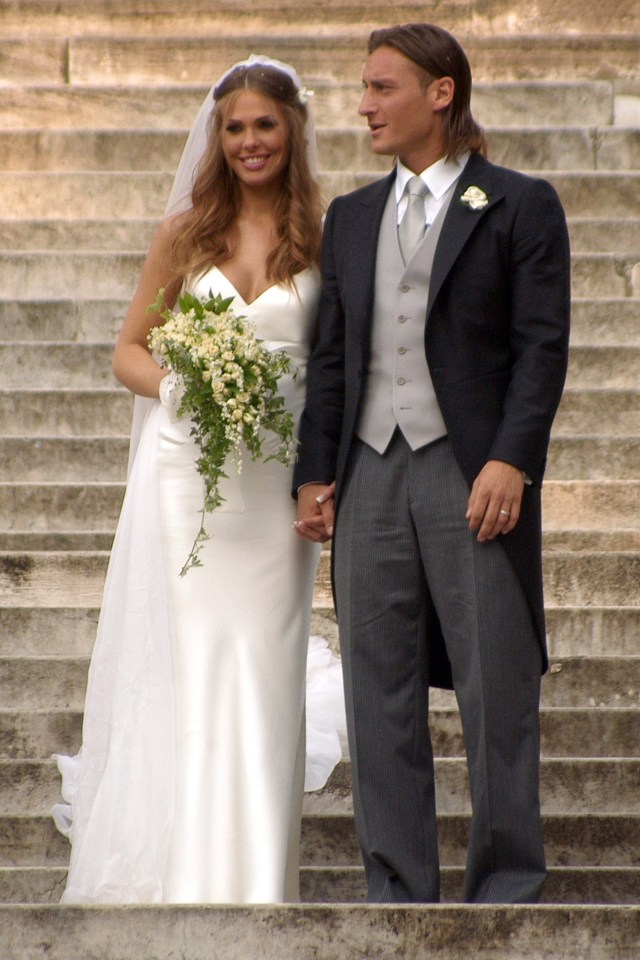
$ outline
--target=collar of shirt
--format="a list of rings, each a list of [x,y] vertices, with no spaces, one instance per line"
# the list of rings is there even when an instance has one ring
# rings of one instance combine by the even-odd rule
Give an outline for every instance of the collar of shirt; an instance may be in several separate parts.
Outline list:
[[[428,225],[432,222],[438,211],[448,190],[461,174],[469,158],[469,153],[465,153],[456,161],[441,158],[423,171],[419,175],[428,188],[428,193],[425,198],[425,218]],[[395,187],[398,218],[396,222],[400,223],[405,212],[408,200],[405,189],[408,182],[415,174],[398,160],[396,166],[396,176]]]

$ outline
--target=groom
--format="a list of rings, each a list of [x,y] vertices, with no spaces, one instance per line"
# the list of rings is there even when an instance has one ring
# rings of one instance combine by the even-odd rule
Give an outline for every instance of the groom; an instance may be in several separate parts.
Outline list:
[[[360,114],[368,120],[373,152],[398,158],[390,176],[331,203],[324,232],[323,283],[316,338],[308,370],[308,387],[295,485],[299,503],[298,533],[322,541],[333,532],[335,486],[334,586],[343,658],[356,822],[372,902],[431,902],[440,899],[433,760],[428,724],[428,687],[452,680],[461,713],[473,807],[464,894],[469,902],[535,902],[546,877],[539,808],[539,689],[547,662],[542,591],[540,493],[551,425],[562,392],[567,360],[569,313],[569,252],[565,217],[551,185],[490,164],[485,158],[485,137],[470,113],[471,73],[465,54],[451,34],[430,24],[413,24],[374,31],[370,37]]]

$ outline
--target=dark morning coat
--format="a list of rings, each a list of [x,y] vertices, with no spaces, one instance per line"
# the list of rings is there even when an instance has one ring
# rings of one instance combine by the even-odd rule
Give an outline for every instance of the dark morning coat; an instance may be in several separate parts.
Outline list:
[[[453,451],[470,486],[488,459],[504,460],[525,471],[534,483],[524,490],[521,518],[513,532],[500,538],[528,597],[547,665],[542,584],[540,488],[544,474],[550,430],[564,384],[567,363],[570,305],[570,255],[565,217],[556,193],[549,183],[493,165],[479,155],[472,155],[460,178],[445,219],[433,263],[425,327],[425,351],[434,386]],[[368,362],[378,233],[386,200],[395,178],[396,173],[332,202],[326,217],[322,261],[323,281],[316,334],[308,369],[306,408],[301,421],[299,459],[295,470],[294,489],[305,482],[337,480],[336,505],[339,514],[340,492],[359,415]],[[483,208],[474,210],[460,199],[470,185],[480,188],[489,200]],[[443,651],[438,645],[432,673],[433,685],[451,685],[446,663],[439,661]]]

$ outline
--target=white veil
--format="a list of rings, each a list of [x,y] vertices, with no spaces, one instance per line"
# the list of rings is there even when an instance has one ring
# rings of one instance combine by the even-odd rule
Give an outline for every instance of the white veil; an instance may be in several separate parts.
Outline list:
[[[165,210],[165,218],[189,209],[191,202],[191,194],[198,167],[204,155],[210,133],[210,118],[215,105],[214,91],[235,69],[245,66],[264,65],[278,70],[290,77],[298,91],[298,99],[308,107],[305,134],[309,167],[313,175],[317,177],[317,159],[315,126],[307,103],[314,93],[304,87],[295,69],[290,65],[265,55],[252,54],[247,59],[237,62],[218,78],[208,92],[197,114],[186,142],[176,172]],[[144,423],[156,401],[152,398],[135,396],[130,438],[128,473],[130,473]]]

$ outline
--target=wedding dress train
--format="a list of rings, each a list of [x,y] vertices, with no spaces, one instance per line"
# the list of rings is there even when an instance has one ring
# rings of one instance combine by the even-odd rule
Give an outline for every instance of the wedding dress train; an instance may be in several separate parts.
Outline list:
[[[179,577],[198,528],[203,486],[193,464],[196,451],[188,421],[175,421],[158,401],[150,401],[135,453],[107,576],[98,634],[90,668],[81,751],[76,758],[58,757],[66,803],[55,808],[56,821],[73,843],[65,902],[283,902],[298,900],[300,822],[305,768],[305,678],[313,585],[319,557],[319,546],[299,538],[292,529],[296,506],[290,495],[291,470],[274,461],[243,461],[240,472],[231,466],[221,488],[227,500],[206,522],[210,538],[201,552],[203,565]],[[233,309],[254,321],[256,333],[269,349],[286,349],[298,374],[281,380],[281,391],[297,421],[304,403],[306,357],[319,286],[317,271],[309,269],[296,276],[296,290],[274,284],[250,304],[245,303],[221,271],[214,267],[194,287],[195,294],[234,296]],[[307,789],[318,789],[340,757],[343,720],[340,668],[321,638],[312,638],[309,657]]]

